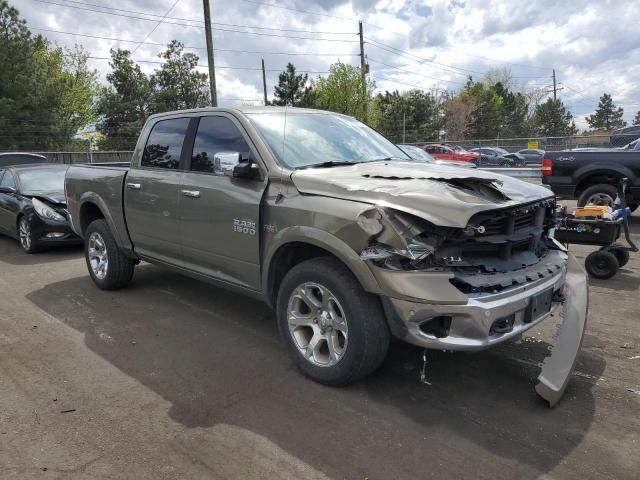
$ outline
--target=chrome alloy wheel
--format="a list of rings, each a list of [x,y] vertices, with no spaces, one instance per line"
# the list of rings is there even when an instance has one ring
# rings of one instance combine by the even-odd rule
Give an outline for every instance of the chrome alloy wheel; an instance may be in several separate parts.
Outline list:
[[[609,194],[601,192],[591,194],[584,205],[600,205],[613,207],[614,203],[614,199]]]
[[[106,276],[108,271],[108,258],[106,245],[101,235],[94,231],[90,236],[88,242],[88,258],[93,273],[99,280],[103,280]]]
[[[30,226],[26,218],[21,218],[19,225],[19,238],[22,246],[24,250],[30,250],[32,241],[31,238]]]
[[[291,294],[287,308],[287,319],[289,327],[289,332],[296,346],[305,359],[314,365],[322,367],[328,367],[333,366],[341,360],[346,351],[348,340],[348,326],[346,317],[343,309],[335,295],[328,288],[316,283],[308,282],[298,286]]]

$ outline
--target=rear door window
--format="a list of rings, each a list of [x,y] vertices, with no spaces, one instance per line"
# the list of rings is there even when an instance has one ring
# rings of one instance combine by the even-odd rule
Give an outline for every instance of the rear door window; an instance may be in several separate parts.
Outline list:
[[[144,150],[141,165],[143,167],[175,169],[179,169],[180,163],[181,153],[190,118],[177,118],[160,121],[153,126]]]
[[[191,170],[200,172],[215,173],[214,162],[215,155],[219,153],[225,153],[235,152],[240,153],[243,160],[248,160],[250,153],[250,148],[239,129],[236,126],[229,118],[221,116],[207,116],[200,119],[191,158]]]

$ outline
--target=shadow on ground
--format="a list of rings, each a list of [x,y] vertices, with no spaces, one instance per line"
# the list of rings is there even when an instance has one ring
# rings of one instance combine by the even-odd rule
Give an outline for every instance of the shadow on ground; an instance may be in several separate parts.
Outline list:
[[[0,236],[0,259],[4,262],[14,265],[20,266],[25,265],[35,265],[68,260],[82,257],[83,250],[82,246],[70,246],[56,247],[39,253],[31,254],[25,253],[17,240],[1,235]]]
[[[621,268],[611,279],[601,280],[591,277],[590,277],[588,285],[616,290],[631,291],[637,291],[640,286],[640,278],[637,273],[632,270],[624,268]]]
[[[582,353],[579,366],[590,374],[587,378],[573,378],[563,401],[551,411],[533,390],[538,371],[537,364],[546,356],[549,345],[543,342],[510,343],[488,352],[472,354],[430,353],[427,376],[430,386],[419,383],[422,350],[395,342],[382,369],[358,385],[341,389],[324,387],[302,377],[292,365],[279,341],[273,313],[263,304],[148,265],[138,268],[131,288],[117,292],[98,291],[85,276],[49,285],[30,294],[28,298],[42,309],[84,334],[87,347],[170,402],[169,417],[187,427],[209,427],[219,423],[233,424],[264,435],[295,456],[336,478],[374,478],[461,477],[475,471],[478,477],[505,478],[535,478],[559,465],[581,442],[594,417],[594,400],[591,389],[605,367],[604,359],[591,353]]]

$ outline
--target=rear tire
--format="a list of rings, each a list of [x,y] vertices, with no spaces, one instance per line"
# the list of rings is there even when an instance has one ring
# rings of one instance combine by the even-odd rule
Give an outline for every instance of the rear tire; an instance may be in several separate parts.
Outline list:
[[[294,361],[302,372],[319,383],[335,386],[344,386],[360,380],[377,369],[385,359],[390,341],[390,334],[379,298],[365,291],[350,271],[337,259],[330,257],[321,257],[305,261],[295,266],[287,273],[280,286],[277,302],[277,316],[280,333]]]
[[[629,250],[625,249],[622,245],[618,244],[613,245],[608,247],[604,247],[600,250],[605,250],[614,254],[618,262],[619,267],[622,267],[626,265],[630,259],[630,255]]]
[[[587,271],[592,277],[600,279],[608,279],[615,275],[619,267],[618,261],[616,257],[612,252],[605,250],[601,250],[590,253],[586,258],[585,263],[585,267]]]
[[[617,196],[617,190],[616,186],[605,184],[599,184],[586,188],[580,195],[577,203],[578,207],[583,207],[590,203],[597,205],[605,205],[613,207],[613,203]]]
[[[88,270],[93,281],[101,290],[113,290],[125,287],[132,279],[135,265],[135,261],[120,250],[105,220],[100,219],[92,222],[88,227],[85,233],[85,257]]]

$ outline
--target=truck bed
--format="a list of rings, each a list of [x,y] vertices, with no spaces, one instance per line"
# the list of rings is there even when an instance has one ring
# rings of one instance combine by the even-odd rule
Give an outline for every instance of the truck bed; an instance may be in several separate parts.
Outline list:
[[[88,226],[83,219],[84,213],[82,206],[87,200],[96,205],[101,211],[110,228],[119,239],[122,246],[126,249],[131,249],[131,243],[127,232],[123,206],[124,198],[123,189],[130,166],[128,162],[108,163],[80,164],[70,166],[65,176],[65,190],[67,201],[67,207],[72,228],[79,236],[84,237],[84,232]]]

